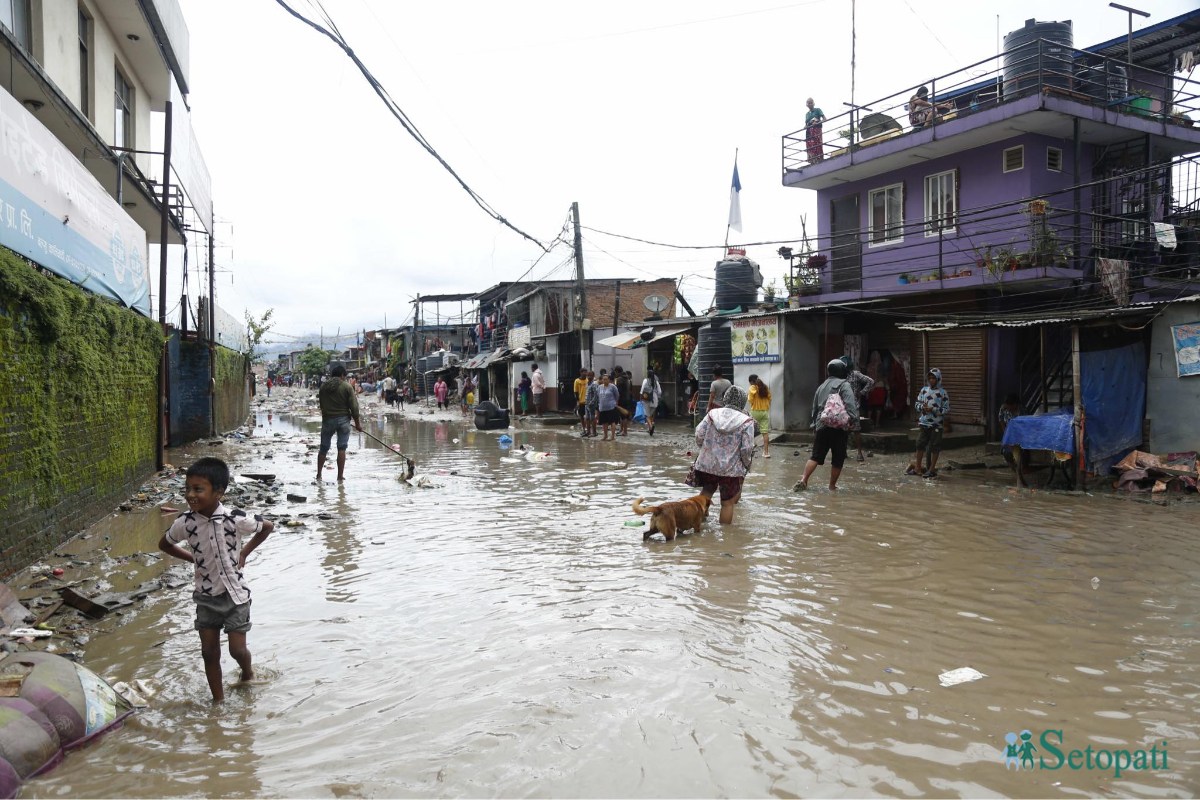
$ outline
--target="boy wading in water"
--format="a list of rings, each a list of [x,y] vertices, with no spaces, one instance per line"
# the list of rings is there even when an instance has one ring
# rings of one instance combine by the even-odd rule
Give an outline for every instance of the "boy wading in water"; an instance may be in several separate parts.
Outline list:
[[[158,543],[163,553],[195,564],[194,600],[196,604],[196,628],[199,633],[206,677],[215,703],[224,700],[220,643],[221,629],[227,633],[229,652],[241,669],[241,682],[254,679],[251,656],[245,637],[250,627],[250,591],[242,574],[246,559],[272,532],[275,524],[258,516],[251,517],[241,510],[230,510],[220,502],[229,484],[229,469],[221,459],[206,457],[195,462],[186,472],[185,498],[190,510],[178,517]],[[249,543],[242,544],[243,534],[254,534]]]

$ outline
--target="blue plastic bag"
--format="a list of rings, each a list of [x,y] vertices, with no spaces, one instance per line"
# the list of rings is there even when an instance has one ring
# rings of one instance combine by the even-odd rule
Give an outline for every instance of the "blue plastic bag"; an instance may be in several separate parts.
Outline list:
[[[636,404],[635,411],[632,420],[638,423],[644,423],[646,420],[645,406],[643,402],[639,400]]]

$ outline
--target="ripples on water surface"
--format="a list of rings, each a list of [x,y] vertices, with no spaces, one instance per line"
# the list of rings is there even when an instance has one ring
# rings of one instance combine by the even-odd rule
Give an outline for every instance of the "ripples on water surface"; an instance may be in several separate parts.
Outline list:
[[[209,707],[188,591],[161,592],[128,616],[119,632],[91,643],[87,663],[112,680],[155,679],[163,688],[151,709],[25,788],[23,796],[966,796],[1193,795],[1200,785],[1196,626],[1200,595],[1196,504],[1161,505],[1054,494],[1014,494],[997,478],[965,472],[934,482],[896,478],[903,461],[885,457],[846,466],[842,494],[789,492],[803,464],[782,446],[770,462],[757,461],[734,525],[721,529],[714,510],[703,534],[643,544],[640,528],[624,527],[633,498],[680,498],[687,460],[668,447],[643,447],[636,434],[618,443],[586,442],[553,432],[518,433],[517,441],[559,456],[537,464],[511,457],[496,435],[459,424],[406,421],[388,430],[441,488],[414,490],[397,483],[399,459],[353,439],[346,486],[307,486],[311,458],[300,443],[313,427],[260,451],[242,470],[273,471],[310,502],[280,511],[328,511],[334,519],[278,530],[252,558],[247,571],[255,599],[250,646],[265,684],[231,690],[223,708]],[[1161,772],[1005,771],[1001,756],[1005,732],[1061,728],[1068,748],[1139,749],[1167,739],[1171,769]],[[942,689],[936,675],[969,664],[988,678]],[[296,432],[276,415],[264,434]],[[227,682],[237,666],[225,655]]]

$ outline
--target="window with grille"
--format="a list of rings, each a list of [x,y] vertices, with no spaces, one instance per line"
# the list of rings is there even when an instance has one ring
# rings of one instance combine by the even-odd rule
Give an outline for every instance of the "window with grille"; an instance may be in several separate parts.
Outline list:
[[[952,170],[925,177],[924,182],[924,216],[926,227],[925,236],[935,236],[941,233],[953,232],[956,228],[957,210],[957,170]]]
[[[889,186],[869,191],[869,242],[871,246],[889,244],[903,241],[903,183]]]
[[[1020,170],[1024,168],[1024,145],[1017,146],[1005,149],[1002,156],[1003,170],[1006,173]]]

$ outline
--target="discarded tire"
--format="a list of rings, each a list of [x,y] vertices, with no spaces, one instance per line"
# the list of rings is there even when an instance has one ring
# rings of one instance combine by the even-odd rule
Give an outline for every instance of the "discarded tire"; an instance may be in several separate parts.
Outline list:
[[[475,406],[475,425],[477,429],[484,430],[507,428],[510,423],[508,410],[501,408],[491,401],[483,401]]]

